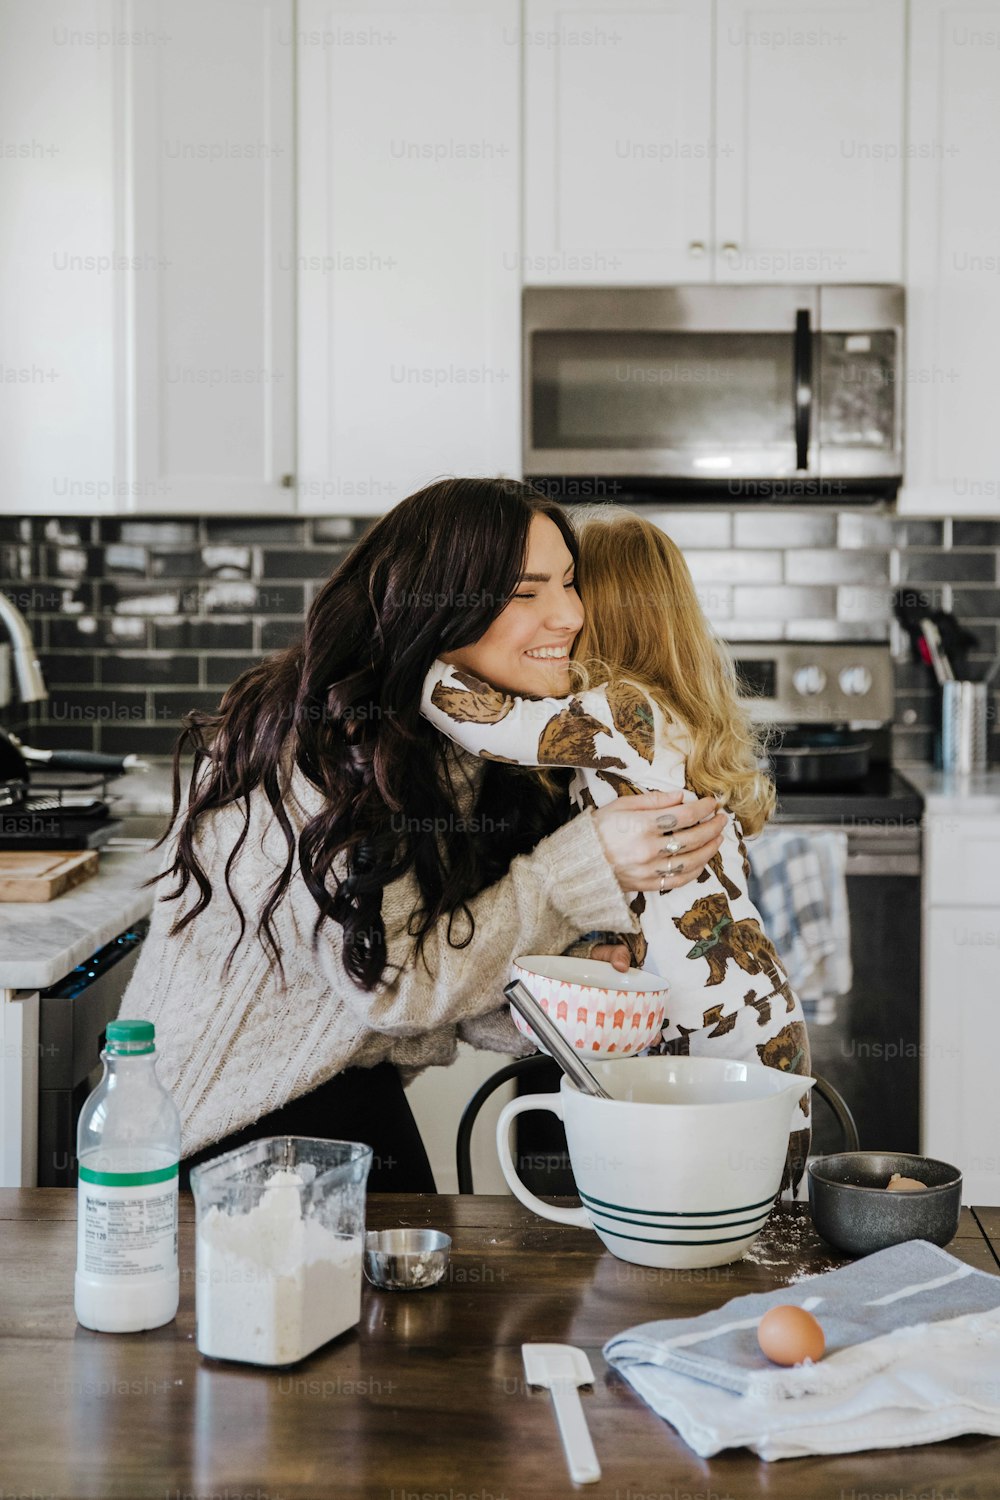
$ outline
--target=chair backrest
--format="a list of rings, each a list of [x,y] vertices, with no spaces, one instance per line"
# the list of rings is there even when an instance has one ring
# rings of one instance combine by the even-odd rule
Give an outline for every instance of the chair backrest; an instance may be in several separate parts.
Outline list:
[[[487,1099],[500,1087],[511,1080],[540,1073],[550,1073],[553,1061],[545,1055],[536,1054],[531,1056],[514,1060],[489,1077],[472,1096],[464,1110],[459,1124],[456,1142],[456,1159],[459,1194],[470,1194],[474,1191],[472,1178],[471,1147],[473,1129],[477,1118]],[[818,1075],[814,1075],[816,1082],[812,1093],[825,1101],[832,1111],[839,1125],[841,1134],[840,1151],[858,1151],[859,1138],[852,1112],[843,1097],[833,1085]]]
[[[548,1071],[551,1067],[551,1059],[540,1053],[528,1057],[516,1059],[493,1074],[478,1088],[467,1104],[460,1120],[456,1142],[456,1159],[459,1194],[473,1194],[471,1155],[472,1132],[477,1118],[487,1099],[499,1088],[512,1079]]]

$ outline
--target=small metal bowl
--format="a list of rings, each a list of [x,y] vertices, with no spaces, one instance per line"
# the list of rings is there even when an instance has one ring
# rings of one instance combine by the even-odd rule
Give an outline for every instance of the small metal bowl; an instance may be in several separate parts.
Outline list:
[[[955,1166],[930,1158],[899,1153],[849,1152],[818,1157],[807,1165],[809,1205],[816,1229],[833,1246],[847,1255],[863,1256],[912,1239],[922,1239],[943,1247],[953,1239],[958,1229],[962,1192],[962,1174]],[[927,1183],[925,1191],[889,1192],[885,1188],[893,1172]]]
[[[404,1228],[384,1231],[370,1231],[366,1233],[363,1265],[366,1278],[373,1286],[388,1290],[419,1290],[435,1285],[444,1277],[450,1260],[451,1238],[442,1232],[428,1229]]]

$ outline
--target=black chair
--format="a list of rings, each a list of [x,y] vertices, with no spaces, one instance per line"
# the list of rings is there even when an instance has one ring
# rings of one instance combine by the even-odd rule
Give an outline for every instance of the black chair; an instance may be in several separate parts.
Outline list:
[[[477,1117],[488,1098],[506,1082],[539,1074],[551,1076],[554,1064],[547,1055],[535,1054],[528,1057],[517,1059],[501,1068],[483,1083],[472,1096],[464,1110],[459,1124],[456,1143],[456,1159],[459,1194],[473,1194],[471,1155],[472,1134]],[[816,1079],[812,1094],[823,1099],[832,1111],[840,1127],[842,1139],[840,1149],[844,1151],[857,1151],[859,1147],[858,1131],[851,1111],[843,1097],[826,1079],[813,1075]]]

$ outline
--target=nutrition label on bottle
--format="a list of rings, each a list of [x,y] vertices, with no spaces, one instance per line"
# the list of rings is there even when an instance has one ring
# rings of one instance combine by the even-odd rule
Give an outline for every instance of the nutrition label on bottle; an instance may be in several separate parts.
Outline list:
[[[178,1182],[176,1165],[160,1172],[130,1174],[90,1173],[81,1167],[79,1188],[78,1265],[83,1274],[111,1275],[115,1278],[167,1274],[176,1269]],[[134,1177],[156,1178],[156,1181],[135,1182]],[[115,1184],[114,1176],[126,1179]]]

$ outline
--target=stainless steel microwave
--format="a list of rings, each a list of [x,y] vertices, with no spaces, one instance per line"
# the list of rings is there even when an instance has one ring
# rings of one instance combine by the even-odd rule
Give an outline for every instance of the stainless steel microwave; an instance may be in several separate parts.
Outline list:
[[[585,481],[619,480],[615,488],[730,496],[733,500],[875,498],[895,495],[902,477],[904,359],[904,291],[893,285],[684,285],[657,288],[526,288],[523,305],[524,411],[524,468],[526,477],[586,494]]]

